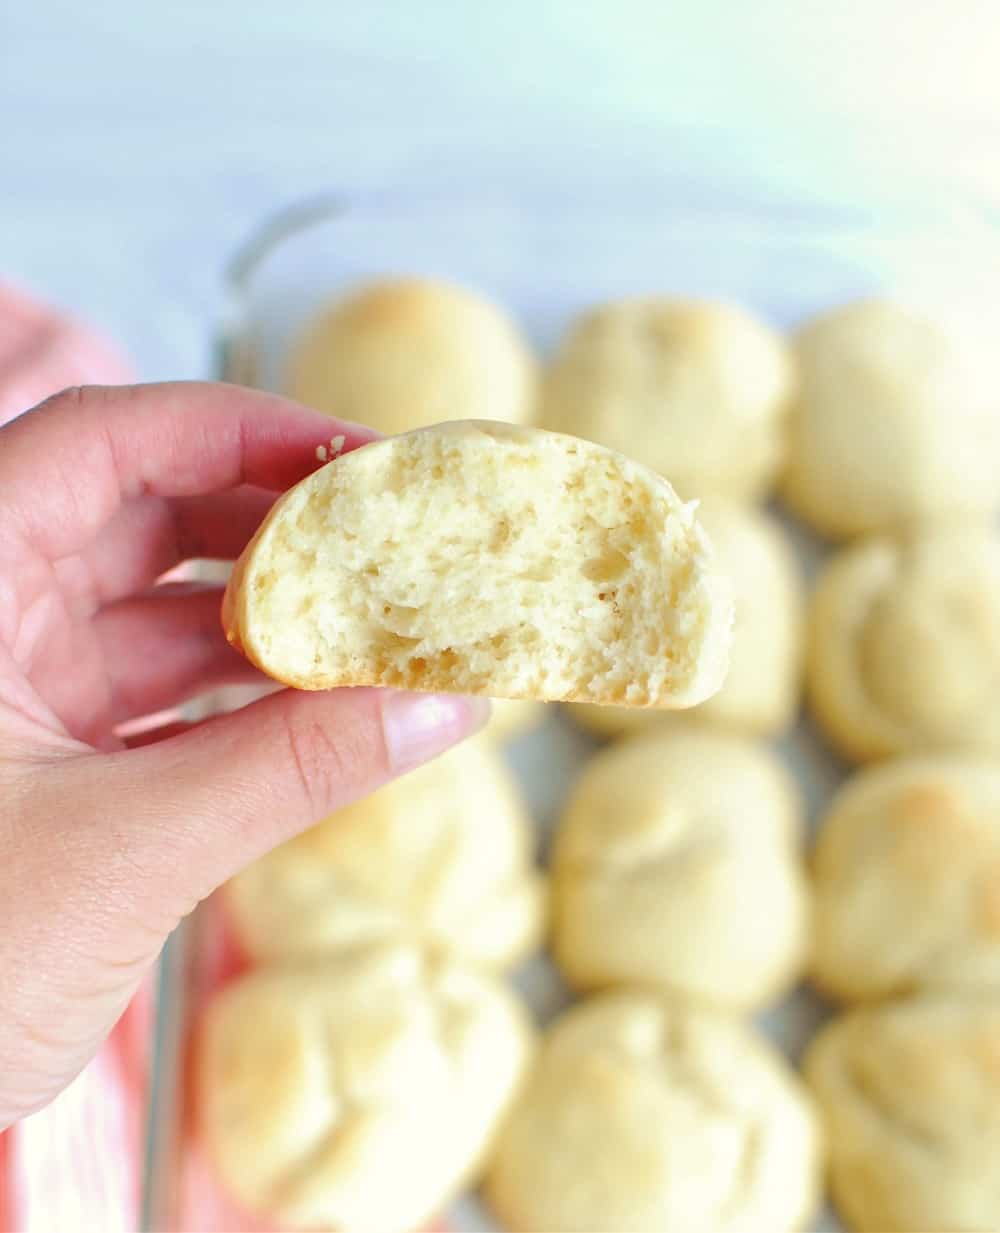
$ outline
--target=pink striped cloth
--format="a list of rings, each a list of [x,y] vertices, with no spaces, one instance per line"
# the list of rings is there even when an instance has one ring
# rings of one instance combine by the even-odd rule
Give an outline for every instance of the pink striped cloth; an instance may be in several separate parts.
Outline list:
[[[146,990],[132,1002],[102,1052],[54,1102],[38,1113],[21,1121],[0,1139],[0,1167],[3,1173],[0,1227],[13,1233],[56,1233],[63,1230],[77,1230],[81,1233],[133,1233],[138,1227],[142,1122],[146,1102],[147,1054],[151,1023],[151,995]]]
[[[138,1154],[146,1095],[146,1071],[152,1004],[148,988],[134,1000],[99,1056],[53,1104],[0,1135],[0,1228],[8,1233],[52,1233],[56,1230],[105,1231],[111,1233],[138,1228],[139,1183]],[[133,368],[109,341],[9,283],[0,282],[0,425],[64,387],[89,383],[120,384],[134,379]]]
[[[113,1031],[102,1050],[71,1085],[48,1106],[0,1135],[0,1233],[131,1233],[139,1228],[145,1121],[149,1091],[149,1067],[154,1008],[152,975]],[[135,380],[133,368],[109,341],[8,283],[0,282],[0,425],[64,387],[89,383],[114,384]],[[257,1233],[266,1229],[226,1199],[192,1140],[190,1150],[184,1150],[178,1182],[180,1221],[192,1233],[235,1230]],[[215,984],[233,971],[237,961],[220,934],[219,948],[206,970]],[[155,717],[162,723],[170,714]]]
[[[0,1169],[5,1180],[6,1205],[0,1201],[0,1229],[23,1233],[136,1233],[140,1220],[145,1117],[149,1095],[149,1058],[154,1007],[152,978],[128,1007],[102,1051],[70,1087],[45,1109],[19,1123],[0,1139]],[[177,1216],[176,1233],[279,1233],[271,1222],[257,1218],[234,1202],[219,1184],[199,1142],[192,1101],[183,1100],[182,1149],[173,1183],[177,1192],[171,1205]],[[196,987],[190,990],[194,1018],[211,993],[245,969],[245,960],[232,941],[214,904],[203,909]],[[195,1041],[186,1040],[183,1073],[189,1073]]]
[[[132,1233],[139,1228],[145,1123],[149,1093],[149,1068],[154,1008],[154,981],[152,975],[92,1062],[49,1106],[0,1135],[0,1233]],[[109,341],[9,283],[0,282],[0,425],[61,389],[87,383],[114,384],[135,380],[133,368]],[[179,1218],[185,1232],[210,1233],[234,1230],[267,1233],[268,1228],[231,1203],[215,1181],[191,1133],[177,1180]],[[211,954],[200,967],[210,984],[218,984],[238,969],[239,960],[219,931]],[[154,718],[161,723],[172,716],[166,713]]]

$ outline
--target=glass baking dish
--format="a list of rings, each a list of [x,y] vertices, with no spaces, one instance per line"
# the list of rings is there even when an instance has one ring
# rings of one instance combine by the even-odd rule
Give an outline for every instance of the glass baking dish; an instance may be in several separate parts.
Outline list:
[[[886,291],[919,299],[973,296],[1000,286],[1000,262],[995,235],[975,217],[926,210],[879,221],[843,215],[756,216],[744,210],[681,210],[668,201],[632,200],[612,193],[577,195],[564,191],[544,197],[371,196],[354,200],[328,195],[297,204],[266,221],[237,252],[225,270],[217,353],[217,375],[224,380],[280,391],[288,344],[319,306],[354,283],[380,275],[430,275],[456,280],[491,295],[513,312],[543,355],[577,313],[597,301],[646,292],[735,298],[782,327],[853,296]],[[190,1144],[192,1120],[186,1078],[192,1024],[208,988],[233,967],[220,951],[218,909],[210,900],[174,933],[161,962],[143,1193],[143,1229],[195,1233],[232,1227],[219,1212],[192,1198],[206,1165]],[[536,818],[542,851],[568,785],[592,745],[554,706],[544,724],[509,747],[508,755]],[[812,822],[844,774],[804,720],[777,744],[805,790]],[[805,988],[760,1018],[764,1030],[795,1058],[825,1012]],[[548,960],[538,957],[514,978],[542,1021],[564,1004],[566,997]],[[458,1203],[445,1219],[451,1229],[490,1230],[489,1215],[470,1197]],[[823,549],[797,528],[793,533],[807,571],[813,571]],[[239,704],[245,695],[224,692],[201,704],[200,712]],[[837,1228],[829,1214],[816,1228]]]

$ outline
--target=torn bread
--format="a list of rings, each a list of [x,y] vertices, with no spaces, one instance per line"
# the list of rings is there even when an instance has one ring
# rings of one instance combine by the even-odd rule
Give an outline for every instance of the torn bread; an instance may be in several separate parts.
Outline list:
[[[314,472],[277,502],[236,564],[223,605],[223,624],[230,642],[268,675],[304,690],[369,685],[492,696],[670,708],[693,706],[716,692],[725,676],[732,625],[731,587],[714,567],[711,549],[694,513],[656,473],[604,447],[539,429],[470,421],[443,424],[367,445]]]

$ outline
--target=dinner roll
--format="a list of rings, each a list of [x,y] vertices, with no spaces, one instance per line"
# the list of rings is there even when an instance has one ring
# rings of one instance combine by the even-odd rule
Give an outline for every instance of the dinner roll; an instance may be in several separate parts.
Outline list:
[[[923,997],[851,1012],[827,1026],[810,1046],[804,1068],[826,1121],[832,1196],[848,1226],[863,1233],[996,1230],[1000,1224],[1000,1002],[996,996]]]
[[[547,1032],[521,1096],[501,1129],[487,1172],[486,1197],[506,1227],[517,1233],[764,1233],[787,1233],[802,1228],[818,1204],[820,1153],[818,1126],[806,1093],[779,1055],[749,1027],[727,1017],[675,1004],[650,993],[606,994],[571,1008]]]
[[[801,331],[795,343],[801,389],[790,421],[790,444],[784,492],[791,509],[822,533],[834,539],[877,530],[897,530],[909,524],[956,514],[986,514],[996,510],[1000,496],[1000,395],[995,376],[995,341],[988,347],[960,325],[892,302],[877,299],[855,302],[816,318]]]
[[[586,767],[574,789],[556,835],[553,853],[553,949],[559,967],[572,986],[583,989],[612,985],[656,986],[697,1000],[740,1009],[755,1008],[777,997],[792,983],[804,963],[808,925],[807,889],[801,860],[802,802],[787,771],[769,751],[745,740],[692,726],[630,738],[600,753]]]
[[[478,418],[524,423],[532,413],[536,380],[535,363],[515,324],[494,304],[474,292],[443,282],[405,277],[360,286],[311,322],[292,350],[285,386],[294,399],[344,419],[366,424],[387,435],[447,420]]]
[[[814,857],[816,898],[814,956],[815,976],[824,989],[845,1000],[894,996],[919,987],[993,986],[1000,994],[1000,764],[962,755],[924,755],[861,771],[835,798],[821,828]]]
[[[743,500],[765,495],[784,459],[785,416],[792,387],[792,371],[786,348],[777,333],[742,309],[722,302],[669,299],[634,299],[599,306],[578,320],[562,343],[544,379],[540,416],[546,427],[582,436],[641,459],[668,479],[685,499],[716,495]]]
[[[699,503],[698,519],[712,543],[718,569],[732,580],[734,595],[734,633],[728,674],[720,690],[688,715],[750,735],[772,735],[789,727],[797,712],[802,669],[803,619],[803,587],[786,532],[773,517],[757,509],[715,499]],[[570,704],[572,717],[588,730],[600,736],[613,736],[670,720],[661,713],[635,709]]]
[[[861,762],[907,751],[934,749],[1000,750],[1000,542],[990,528],[950,528],[919,532],[898,541],[880,537],[854,545],[838,554],[821,575],[812,601],[807,662],[808,692],[817,718],[834,745],[847,757]]]
[[[542,430],[481,422],[445,424],[363,446],[319,469],[278,500],[235,566],[222,611],[229,640],[270,676],[304,689],[373,685],[545,700],[576,699],[662,707],[693,705],[716,691],[725,673],[732,615],[729,585],[716,571],[695,515],[655,473],[599,446]]]
[[[249,954],[260,961],[312,956],[394,938],[417,941],[435,953],[499,968],[516,962],[538,943],[542,925],[542,881],[532,865],[533,833],[512,779],[499,757],[487,743],[470,740],[344,809],[266,855],[229,881],[224,893],[235,932]]]
[[[221,1181],[246,1206],[292,1227],[383,1233],[420,1229],[476,1175],[498,1122],[516,1090],[531,1051],[531,1031],[519,1003],[498,984],[458,967],[423,962],[413,949],[391,948],[356,952],[326,963],[262,969],[235,982],[215,997],[207,1009],[199,1042],[197,1076],[201,1131]]]

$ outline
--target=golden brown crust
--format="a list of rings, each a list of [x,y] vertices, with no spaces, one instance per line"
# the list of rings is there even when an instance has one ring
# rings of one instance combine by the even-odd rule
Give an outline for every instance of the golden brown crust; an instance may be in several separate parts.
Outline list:
[[[849,302],[808,322],[794,340],[801,387],[790,419],[788,462],[783,481],[783,496],[790,509],[822,534],[836,540],[874,532],[892,532],[958,515],[983,516],[996,509],[1000,489],[996,464],[998,405],[995,389],[995,342],[983,326],[939,302],[931,312],[880,298]]]
[[[543,383],[539,421],[643,458],[688,498],[716,495],[742,501],[765,496],[783,462],[786,417],[795,375],[785,344],[776,332],[743,309],[723,301],[646,297],[607,303],[592,309],[575,321],[555,354]]]
[[[345,1233],[400,1233],[422,1227],[476,1176],[499,1121],[520,1083],[533,1048],[533,1032],[521,1006],[501,984],[457,965],[430,963],[412,946],[359,948],[332,961],[261,967],[231,983],[211,1000],[202,1019],[194,1070],[201,1135],[219,1176],[242,1204],[291,1228],[335,1228]]]
[[[678,721],[677,725],[622,740],[592,759],[574,788],[560,822],[552,849],[553,909],[553,953],[562,974],[573,988],[656,987],[699,1003],[742,1011],[764,1006],[793,983],[805,964],[809,923],[808,887],[801,864],[802,802],[787,772],[771,753],[748,740]]]
[[[671,1229],[721,1233],[751,1230],[786,1231],[805,1225],[817,1206],[822,1148],[818,1122],[807,1093],[773,1048],[737,1019],[705,1012],[646,992],[603,993],[571,1008],[550,1026],[524,1092],[502,1128],[487,1174],[485,1194],[508,1228],[520,1231]]]
[[[246,569],[247,553],[246,549],[234,567],[224,592],[220,614],[222,628],[228,643],[238,652],[253,662],[252,657],[244,647],[241,637],[237,598],[241,591],[243,578]],[[253,543],[252,539],[247,548]]]
[[[365,422],[384,434],[394,434],[439,421],[473,417],[521,422],[529,419],[535,406],[536,363],[516,324],[492,301],[460,286],[436,280],[399,278],[365,284],[353,289],[310,322],[292,347],[285,383],[292,398],[343,419]]]
[[[847,758],[858,763],[927,749],[1000,751],[1000,548],[993,530],[980,524],[931,528],[896,539],[872,537],[838,552],[822,572],[812,597],[808,628],[807,682],[810,705],[830,741]]]
[[[833,997],[849,1001],[898,996],[919,989],[971,989],[1000,986],[1000,766],[986,757],[938,754],[900,759],[858,773],[836,796],[822,824],[814,856],[815,891],[814,980]]]
[[[545,918],[545,882],[532,861],[533,831],[516,786],[492,741],[484,736],[461,745],[362,800],[341,809],[258,860],[227,883],[223,893],[229,921],[245,952],[257,961],[269,963],[348,952],[361,945],[399,939],[419,943],[428,953],[495,970],[512,967],[539,946]]]
[[[924,1233],[928,1230],[991,1230],[1000,1227],[1000,1195],[996,1187],[996,1163],[1000,1156],[1000,1007],[995,993],[978,995],[922,996],[854,1010],[830,1022],[811,1043],[804,1062],[804,1073],[823,1111],[826,1124],[832,1196],[848,1227],[866,1233]]]

